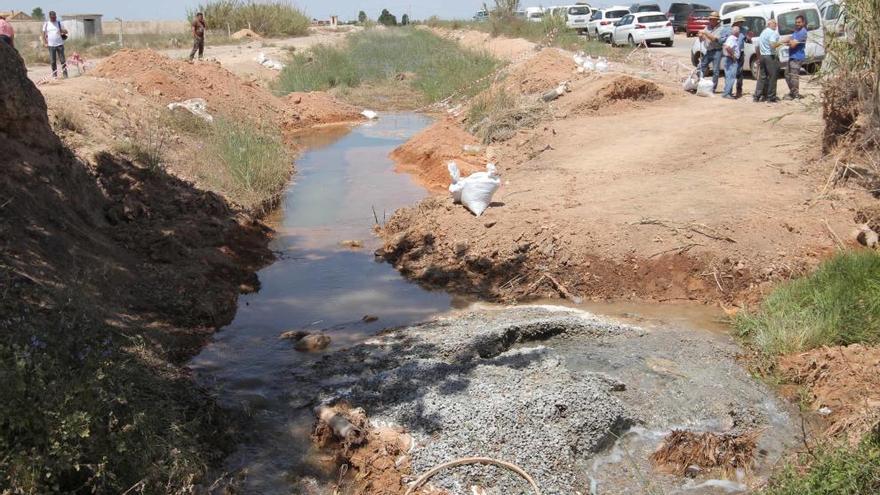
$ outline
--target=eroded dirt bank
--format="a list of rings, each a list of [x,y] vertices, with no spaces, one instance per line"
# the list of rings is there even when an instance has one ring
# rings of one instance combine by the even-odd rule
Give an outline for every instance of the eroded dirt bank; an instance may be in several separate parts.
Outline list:
[[[496,161],[504,182],[492,206],[479,219],[443,194],[396,213],[381,231],[386,243],[380,254],[411,278],[426,284],[504,301],[536,296],[605,299],[690,300],[739,304],[756,300],[776,282],[807,271],[841,244],[851,242],[857,212],[872,199],[863,191],[843,187],[829,191],[825,184],[832,165],[823,160],[816,140],[822,126],[818,111],[810,104],[755,105],[746,98],[734,102],[713,98],[699,98],[682,92],[674,71],[650,58],[630,63],[612,62],[609,74],[577,74],[569,53],[547,48],[503,71],[488,91],[503,91],[532,98],[568,79],[572,90],[547,105],[547,115],[535,126],[515,131],[510,138],[491,142],[477,158],[463,152],[456,134],[473,128],[466,107],[441,125],[459,127],[455,133],[446,132],[434,143],[407,143],[395,154],[404,169],[421,168],[421,175],[439,188],[446,160]],[[416,145],[421,153],[416,157],[406,151]]]

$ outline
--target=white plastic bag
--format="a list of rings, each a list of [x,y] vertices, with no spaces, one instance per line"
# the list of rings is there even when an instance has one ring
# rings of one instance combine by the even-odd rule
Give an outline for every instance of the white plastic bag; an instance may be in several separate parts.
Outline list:
[[[599,57],[595,65],[595,70],[598,72],[605,72],[609,69],[609,65],[606,58],[604,57]]]
[[[702,77],[702,73],[699,69],[695,69],[685,80],[683,83],[683,90],[690,92],[694,92],[698,89],[698,85]]]
[[[207,111],[207,102],[201,98],[193,98],[180,102],[171,103],[166,107],[172,111],[178,108],[182,108],[187,110],[194,115],[201,118],[209,123],[213,123],[213,117]]]
[[[378,117],[378,113],[374,111],[367,109],[366,109],[361,112],[361,115],[368,119],[369,120],[373,120],[377,118]]]
[[[487,164],[485,172],[477,172],[465,178],[460,178],[460,173],[455,162],[449,162],[448,167],[452,179],[452,183],[449,188],[455,202],[460,202],[478,217],[488,208],[494,194],[501,185],[501,181],[496,172],[495,164]]]
[[[712,97],[714,92],[714,84],[711,78],[703,78],[697,83],[696,94],[697,96]]]

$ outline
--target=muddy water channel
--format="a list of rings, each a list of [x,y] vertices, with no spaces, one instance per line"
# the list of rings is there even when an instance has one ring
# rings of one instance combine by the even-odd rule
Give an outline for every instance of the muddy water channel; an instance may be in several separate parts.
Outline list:
[[[279,259],[259,273],[261,291],[240,298],[237,316],[190,365],[201,383],[214,390],[222,405],[247,414],[245,439],[224,468],[241,474],[244,494],[331,493],[339,474],[309,442],[316,403],[340,397],[364,408],[377,424],[399,424],[411,432],[416,445],[409,454],[416,475],[445,460],[472,455],[489,456],[517,463],[533,475],[546,493],[742,493],[757,482],[797,438],[791,416],[766,387],[752,379],[736,361],[737,349],[716,312],[702,307],[590,303],[574,307],[540,305],[504,307],[458,300],[443,292],[428,291],[403,279],[391,266],[375,261],[372,252],[378,245],[371,229],[397,208],[417,202],[428,193],[407,175],[395,173],[387,154],[431,122],[426,116],[388,113],[379,120],[353,128],[332,128],[303,138],[308,150],[297,162],[297,174],[270,223],[277,233],[272,245]],[[722,480],[717,473],[699,473],[692,479],[654,473],[647,458],[672,427],[721,432],[736,428],[761,428],[760,455],[753,472],[732,473]],[[463,468],[436,478],[435,484],[454,493],[470,493],[471,484],[487,486],[490,494],[528,493],[521,480],[490,468]],[[300,353],[278,335],[287,330],[321,331],[333,338],[330,348],[318,354]],[[361,248],[343,247],[342,241],[361,241]],[[359,493],[351,484],[338,493]],[[377,337],[378,330],[401,327]]]
[[[301,138],[308,151],[297,160],[297,172],[277,211],[267,221],[277,233],[271,245],[279,259],[258,273],[261,284],[259,292],[241,297],[235,321],[217,334],[213,343],[190,363],[202,383],[214,389],[223,404],[252,415],[251,438],[229,461],[229,470],[246,469],[248,493],[291,493],[290,477],[295,473],[323,477],[307,445],[312,416],[299,407],[304,399],[289,379],[289,370],[319,358],[321,354],[307,354],[294,351],[291,343],[278,338],[286,330],[323,331],[332,338],[331,350],[355,343],[383,328],[417,322],[451,307],[452,297],[442,292],[429,292],[403,279],[390,265],[374,261],[373,251],[379,246],[371,228],[397,208],[415,203],[428,193],[407,175],[395,173],[388,154],[432,121],[427,117],[415,114],[386,114],[376,121],[353,127],[332,127]],[[341,245],[343,241],[361,241],[364,246],[355,249]],[[367,315],[380,317],[376,321],[364,322]]]

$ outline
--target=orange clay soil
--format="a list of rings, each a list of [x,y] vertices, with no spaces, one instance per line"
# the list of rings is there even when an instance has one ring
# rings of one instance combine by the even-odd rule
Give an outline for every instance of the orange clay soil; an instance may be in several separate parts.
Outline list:
[[[281,126],[284,130],[293,131],[317,124],[352,122],[362,120],[357,108],[338,101],[326,94],[312,95],[299,94],[288,98],[278,98],[265,88],[253,81],[242,79],[221,66],[219,62],[203,62],[192,64],[185,61],[172,59],[153,50],[122,50],[105,59],[90,73],[94,76],[108,78],[131,84],[138,93],[159,100],[162,104],[193,98],[203,98],[207,101],[209,113],[215,112],[228,117],[250,120],[256,123],[265,122]]]
[[[503,184],[494,197],[494,203],[479,219],[442,193],[396,213],[380,231],[386,245],[379,253],[407,276],[426,285],[501,300],[553,297],[602,299],[687,300],[741,304],[758,299],[778,281],[809,270],[841,244],[851,242],[856,210],[872,200],[864,191],[842,187],[829,191],[823,188],[831,165],[822,159],[817,137],[823,127],[817,109],[803,104],[757,105],[694,96],[681,91],[678,78],[655,67],[613,62],[611,72],[602,75],[576,74],[573,60],[555,49],[545,49],[529,60],[514,65],[494,83],[537,93],[556,87],[568,64],[572,91],[549,103],[550,117],[532,129],[521,130],[505,142],[493,143],[487,152],[498,165]],[[470,123],[463,117],[437,125],[457,143],[420,134],[393,154],[404,170],[414,169],[435,190],[446,189],[445,160],[462,158],[461,144],[473,142],[464,130]]]

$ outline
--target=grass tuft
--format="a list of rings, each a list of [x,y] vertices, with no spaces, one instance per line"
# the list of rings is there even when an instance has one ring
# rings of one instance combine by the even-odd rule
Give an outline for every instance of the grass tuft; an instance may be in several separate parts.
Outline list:
[[[863,495],[880,493],[880,428],[875,427],[873,432],[865,437],[856,448],[848,446],[834,448],[821,447],[811,456],[804,456],[801,461],[810,465],[806,472],[792,465],[788,466],[770,482],[767,488],[761,491],[761,495]]]
[[[734,321],[735,327],[744,338],[765,354],[776,355],[803,351],[825,345],[846,345],[854,343],[880,344],[880,255],[872,251],[851,251],[839,254],[821,265],[817,271],[806,277],[788,282],[775,289],[765,300],[757,311],[741,313]]]
[[[75,113],[75,112],[66,107],[58,109],[55,113],[55,125],[56,129],[69,131],[74,133],[83,134],[85,130],[79,118]]]
[[[520,129],[532,128],[548,116],[549,112],[548,106],[532,97],[514,95],[502,90],[483,93],[475,97],[471,103],[467,116],[468,130],[486,144],[508,140]]]
[[[258,128],[249,123],[218,119],[214,125],[214,129],[209,139],[209,155],[218,161],[208,177],[209,183],[237,204],[250,208],[259,208],[266,200],[274,197],[282,190],[292,171],[292,154],[283,143],[279,134]]]
[[[425,30],[408,28],[368,30],[350,35],[343,46],[317,45],[308,52],[295,54],[280,76],[278,87],[283,92],[327,90],[333,88],[353,88],[365,84],[391,83],[404,78],[412,88],[421,93],[430,101],[438,101],[455,94],[469,95],[477,93],[488,85],[488,81],[480,81],[501,66],[501,62],[488,54],[463,49],[453,41],[443,39]]]

